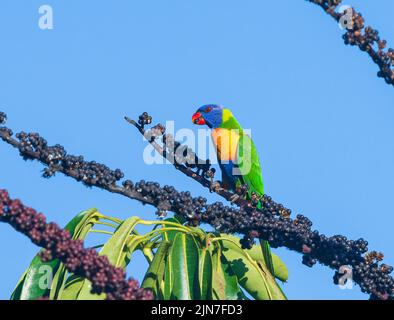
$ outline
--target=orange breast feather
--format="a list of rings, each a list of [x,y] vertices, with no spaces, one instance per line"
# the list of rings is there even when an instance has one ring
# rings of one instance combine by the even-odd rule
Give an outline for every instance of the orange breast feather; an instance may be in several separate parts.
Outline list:
[[[239,132],[236,130],[231,130],[219,128],[212,130],[212,136],[213,142],[217,150],[218,157],[222,162],[231,161],[235,162],[237,158],[237,152],[239,140]]]

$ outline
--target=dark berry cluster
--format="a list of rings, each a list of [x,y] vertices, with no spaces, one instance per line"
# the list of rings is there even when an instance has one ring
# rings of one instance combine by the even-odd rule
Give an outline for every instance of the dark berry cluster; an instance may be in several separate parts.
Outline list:
[[[184,166],[191,169],[197,169],[197,173],[202,175],[206,178],[213,178],[215,171],[211,168],[211,164],[209,160],[204,160],[198,157],[196,153],[190,147],[180,144],[177,140],[176,142],[171,134],[163,134],[162,141],[164,149],[164,156],[172,160],[173,163],[177,166]]]
[[[138,123],[143,127],[146,125],[148,125],[152,123],[152,117],[147,114],[149,113],[145,112],[139,117]]]
[[[365,27],[364,19],[361,14],[352,9],[350,17],[351,16],[352,21],[347,21],[351,26],[343,36],[345,44],[359,47],[363,51],[367,52],[375,64],[377,64],[379,68],[378,76],[384,79],[387,84],[394,85],[394,50],[390,48],[386,51],[384,50],[386,47],[386,40],[381,39],[379,36],[378,31],[370,27]],[[336,10],[339,5],[342,1],[340,0],[308,0],[308,1],[320,6],[330,15],[339,22],[343,15],[349,15],[349,12],[338,13]]]
[[[385,79],[386,83],[394,85],[394,60],[393,49],[384,50],[387,44],[386,40],[382,40],[379,35],[379,32],[371,27],[364,27],[364,20],[360,13],[353,12],[353,28],[347,31],[343,36],[345,43],[346,44],[359,47],[362,51],[366,51],[372,58],[374,62],[378,65],[380,69],[377,75]]]
[[[202,174],[203,177],[209,179],[213,179],[215,171],[211,166],[211,164],[209,160],[200,159],[192,149],[175,141],[173,135],[169,134],[166,134],[166,128],[161,124],[154,125],[150,130],[145,130],[145,126],[152,123],[152,117],[145,111],[139,118],[138,123],[128,117],[124,117],[126,121],[136,127],[139,131],[156,150],[158,152],[167,160],[173,164],[179,170],[186,174],[190,174],[195,175],[195,173],[187,170],[192,169],[197,169],[198,175]],[[158,139],[160,136],[162,145],[160,145]]]
[[[119,169],[113,170],[102,164],[92,161],[85,161],[83,156],[78,156],[68,155],[65,149],[61,145],[48,146],[47,141],[38,134],[21,132],[16,134],[17,141],[12,139],[12,131],[3,127],[0,131],[0,136],[3,140],[12,144],[19,149],[21,156],[26,160],[38,160],[47,166],[43,172],[43,176],[47,178],[54,176],[58,172],[63,172],[88,186],[94,186],[103,187],[115,185],[117,181],[121,180],[124,176],[123,172]]]
[[[106,293],[108,299],[131,300],[149,300],[153,298],[152,292],[141,289],[136,281],[132,279],[126,281],[124,269],[113,267],[105,256],[99,256],[96,250],[84,248],[82,241],[78,240],[73,240],[69,232],[62,229],[54,223],[47,223],[46,218],[43,214],[39,214],[33,209],[26,207],[18,200],[11,200],[6,190],[0,190],[0,221],[8,223],[13,226],[16,230],[26,235],[37,245],[46,249],[41,253],[41,258],[45,261],[49,261],[56,258],[60,260],[70,272],[82,277],[89,279],[92,283],[92,292],[97,294]]]
[[[365,259],[368,264],[372,264],[373,263],[382,261],[384,257],[383,253],[375,251],[370,251],[372,252],[368,252],[365,256]]]
[[[0,125],[4,124],[6,122],[7,118],[6,114],[2,112],[0,112]]]

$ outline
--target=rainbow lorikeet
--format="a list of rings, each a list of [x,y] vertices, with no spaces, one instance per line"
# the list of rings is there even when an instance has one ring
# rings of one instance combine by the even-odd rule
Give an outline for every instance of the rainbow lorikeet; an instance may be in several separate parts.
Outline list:
[[[235,192],[239,187],[246,186],[248,187],[246,198],[250,199],[253,194],[260,195],[264,195],[264,190],[260,160],[255,146],[250,136],[246,134],[230,110],[218,105],[204,105],[198,109],[196,113],[192,116],[193,123],[199,125],[207,125],[211,130],[212,140],[217,152],[217,156],[222,173],[222,187]],[[270,247],[267,241],[260,240],[261,245],[265,262],[271,273],[274,274],[271,252]]]

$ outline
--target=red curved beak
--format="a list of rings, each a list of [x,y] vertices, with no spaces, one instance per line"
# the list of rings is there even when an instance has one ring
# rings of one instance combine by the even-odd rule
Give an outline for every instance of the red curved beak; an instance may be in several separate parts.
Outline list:
[[[205,119],[203,118],[201,113],[200,112],[196,112],[192,117],[192,121],[194,124],[201,125],[205,125],[206,123]]]

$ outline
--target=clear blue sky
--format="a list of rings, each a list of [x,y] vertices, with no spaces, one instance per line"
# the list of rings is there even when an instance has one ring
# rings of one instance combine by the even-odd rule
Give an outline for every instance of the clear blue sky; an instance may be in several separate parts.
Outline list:
[[[394,184],[394,89],[376,77],[377,67],[359,50],[344,45],[341,36],[343,31],[316,6],[302,0],[263,1],[203,0],[134,1],[52,0],[43,1],[1,0],[0,5],[0,109],[9,115],[8,125],[16,130],[39,131],[51,144],[62,143],[69,152],[124,169],[128,178],[153,180],[174,184],[178,189],[206,195],[206,191],[168,166],[146,166],[141,158],[145,144],[137,133],[123,122],[123,115],[137,116],[143,111],[149,111],[157,121],[175,120],[177,129],[192,127],[190,117],[198,106],[208,103],[219,103],[231,108],[243,126],[251,129],[262,159],[266,192],[278,201],[313,220],[316,228],[327,235],[342,234],[354,239],[364,237],[369,240],[370,248],[384,251],[387,263],[394,264],[392,227],[394,222],[392,204]],[[95,189],[88,189],[61,174],[49,181],[40,177],[41,164],[23,162],[17,152],[0,142],[0,186],[62,225],[78,212],[95,206],[107,214],[122,217],[133,215],[152,217],[153,209],[121,197]],[[290,299],[366,299],[356,286],[353,290],[341,290],[332,284],[333,271],[318,265],[311,269],[301,264],[301,255],[279,248],[278,253],[290,268],[290,278],[284,289]],[[37,250],[28,239],[0,223],[1,272],[0,281],[0,299],[8,298],[15,284]],[[394,2],[390,0],[377,0],[368,2],[346,1],[357,6],[367,19],[367,23],[376,27],[389,42],[394,45],[394,31],[392,17]],[[38,7],[44,4],[53,5],[55,30],[43,31],[38,28]],[[141,279],[144,264],[138,258],[130,273]]]

